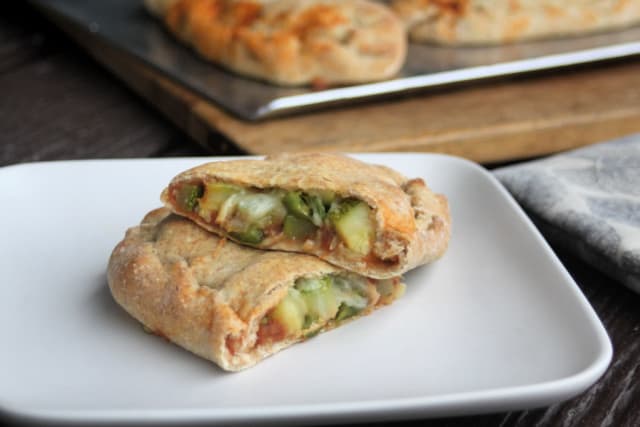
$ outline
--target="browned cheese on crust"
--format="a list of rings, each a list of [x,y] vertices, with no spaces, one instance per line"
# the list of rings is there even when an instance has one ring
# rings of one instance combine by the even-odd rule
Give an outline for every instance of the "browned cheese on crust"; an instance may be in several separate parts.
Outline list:
[[[261,320],[286,294],[297,278],[314,277],[340,272],[337,268],[312,256],[271,251],[261,251],[238,245],[210,233],[186,219],[172,214],[167,208],[161,208],[148,213],[140,225],[129,229],[124,238],[113,251],[108,264],[108,283],[114,299],[130,314],[153,332],[230,371],[237,371],[254,365],[263,359],[304,338],[300,336],[257,345],[257,335]],[[352,318],[367,314],[378,306],[392,302],[380,299]],[[335,322],[329,322],[321,331],[336,327]]]
[[[269,1],[241,0],[145,0],[147,9],[162,20],[170,32],[205,58],[238,73],[282,85],[307,85],[346,84],[386,79],[395,75],[404,63],[407,47],[406,34],[402,23],[386,6],[365,0],[273,0]]]
[[[391,0],[392,7],[404,22],[412,39],[419,42],[430,42],[448,44],[484,44],[513,42],[522,40],[580,34],[628,26],[640,22],[640,1],[633,0]]]
[[[176,176],[161,195],[165,205],[177,213],[187,216],[208,230],[226,236],[225,231],[215,224],[204,221],[199,215],[181,212],[169,196],[169,189],[184,182],[222,182],[260,189],[276,188],[291,191],[328,190],[342,197],[362,200],[373,209],[375,235],[371,255],[367,258],[358,257],[341,246],[328,251],[317,247],[302,247],[297,243],[284,239],[271,243],[267,246],[259,244],[255,247],[308,253],[319,257],[333,264],[365,276],[382,279],[398,276],[415,267],[434,261],[443,255],[449,245],[451,222],[446,196],[432,192],[422,179],[409,179],[388,167],[368,164],[344,155],[327,153],[311,153],[289,154],[270,155],[263,160],[242,160],[213,162],[190,169]]]

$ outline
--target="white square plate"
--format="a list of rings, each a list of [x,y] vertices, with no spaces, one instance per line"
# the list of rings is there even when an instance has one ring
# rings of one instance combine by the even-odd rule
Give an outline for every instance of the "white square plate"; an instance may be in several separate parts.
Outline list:
[[[574,396],[595,382],[607,367],[613,352],[606,332],[583,295],[521,209],[490,174],[475,164],[448,156],[413,154],[372,154],[356,156],[366,161],[388,165],[411,177],[423,177],[433,189],[449,196],[453,219],[453,234],[449,250],[441,261],[406,274],[408,289],[404,298],[378,312],[284,351],[247,371],[231,374],[155,336],[149,335],[110,298],[104,271],[111,251],[129,226],[136,225],[147,211],[159,206],[159,192],[176,173],[210,159],[189,159],[80,161],[25,164],[0,169],[2,237],[0,241],[0,334],[3,346],[0,355],[0,411],[30,420],[68,422],[235,422],[251,424],[276,421],[314,423],[416,418],[502,411],[542,406]]]

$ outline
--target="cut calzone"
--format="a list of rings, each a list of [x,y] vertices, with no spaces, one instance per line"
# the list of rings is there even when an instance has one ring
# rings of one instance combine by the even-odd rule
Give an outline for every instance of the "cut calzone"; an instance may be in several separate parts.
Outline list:
[[[379,80],[393,77],[403,65],[407,48],[406,34],[400,21],[386,6],[365,0],[145,0],[146,8],[160,18],[171,33],[205,58],[238,73],[281,85],[330,84],[344,84]]]
[[[369,277],[386,278],[397,276],[415,267],[438,259],[446,250],[450,234],[450,220],[447,198],[431,191],[422,179],[408,179],[387,167],[368,164],[341,154],[285,154],[270,156],[263,160],[239,160],[208,163],[184,172],[173,179],[161,195],[164,203],[176,213],[191,219],[206,229],[244,244],[264,249],[273,249],[312,254],[333,264]]]
[[[368,313],[381,306],[390,303],[403,293],[404,287],[399,278],[380,280],[370,279],[335,267],[315,257],[274,251],[261,251],[237,244],[208,232],[185,218],[174,215],[165,207],[148,213],[139,226],[129,229],[124,239],[113,251],[108,266],[108,282],[112,295],[121,306],[149,330],[230,371],[248,368],[265,358],[295,343]]]

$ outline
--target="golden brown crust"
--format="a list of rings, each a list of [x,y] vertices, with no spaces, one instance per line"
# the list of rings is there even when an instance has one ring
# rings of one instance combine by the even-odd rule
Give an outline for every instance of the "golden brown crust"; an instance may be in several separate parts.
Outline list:
[[[288,190],[329,190],[343,197],[352,197],[365,201],[374,211],[376,226],[376,238],[373,249],[373,255],[382,262],[368,262],[344,251],[340,252],[341,247],[329,252],[320,248],[300,248],[298,243],[284,239],[273,244],[269,249],[305,252],[318,256],[331,263],[369,277],[386,278],[398,276],[415,267],[436,260],[446,251],[450,235],[450,216],[447,200],[444,196],[433,193],[421,179],[409,180],[397,172],[384,166],[368,164],[343,155],[326,153],[310,153],[288,154],[271,155],[262,160],[243,160],[208,163],[186,171],[175,177],[163,193],[162,198],[166,206],[179,213],[179,209],[173,205],[168,195],[168,188],[180,183],[200,180],[204,182],[218,181],[262,189],[277,188]],[[189,217],[203,227],[218,234],[225,235],[224,230],[205,221],[197,215]]]
[[[213,361],[225,370],[234,371],[247,368],[301,339],[288,338],[276,343],[256,345],[256,336],[260,319],[284,297],[297,278],[317,276],[340,272],[335,267],[314,257],[273,251],[265,252],[241,246],[217,237],[188,220],[171,214],[168,209],[162,208],[149,213],[139,226],[128,230],[124,239],[115,248],[109,261],[107,277],[112,296],[126,311],[155,333],[172,341],[200,356]],[[365,315],[374,308],[370,307],[358,315]],[[323,330],[332,329],[336,324],[329,324]]]
[[[413,40],[449,44],[467,44],[502,43],[537,38],[577,34],[631,25],[640,21],[640,2],[633,0],[603,0],[599,1],[587,0],[447,0],[392,0],[392,7],[405,23]]]
[[[386,6],[363,0],[146,0],[147,8],[162,19],[169,30],[179,39],[193,48],[205,58],[241,74],[283,85],[324,84],[345,84],[385,79],[395,75],[404,63],[407,45],[403,24]]]

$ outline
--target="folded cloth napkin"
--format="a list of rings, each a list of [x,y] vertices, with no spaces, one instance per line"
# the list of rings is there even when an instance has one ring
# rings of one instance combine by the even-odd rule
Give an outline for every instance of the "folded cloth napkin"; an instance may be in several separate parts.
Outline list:
[[[640,294],[640,134],[634,134],[623,138],[566,152],[543,159],[497,169],[494,174],[533,218],[549,241],[571,250],[585,261],[621,282]]]

